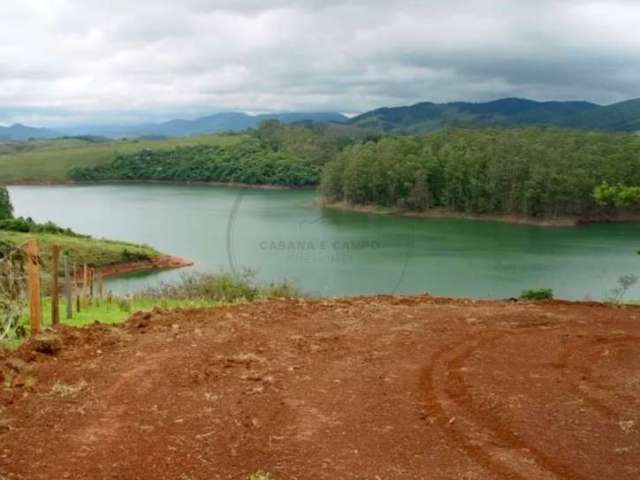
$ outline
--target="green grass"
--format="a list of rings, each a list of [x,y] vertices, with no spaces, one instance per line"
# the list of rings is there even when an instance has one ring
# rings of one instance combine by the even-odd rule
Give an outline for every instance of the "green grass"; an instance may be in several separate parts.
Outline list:
[[[73,313],[73,319],[66,319],[67,304],[66,299],[60,299],[60,318],[63,325],[75,327],[82,327],[96,323],[107,324],[117,324],[125,322],[135,313],[140,311],[145,312],[151,311],[155,308],[169,309],[206,308],[224,305],[231,303],[202,299],[160,299],[148,297],[138,297],[134,296],[129,298],[125,297],[115,297],[109,302],[106,298],[100,299],[95,299],[90,303],[82,304],[80,313],[76,312],[75,300],[72,305]],[[51,327],[51,298],[45,298],[42,303],[43,313],[43,328]],[[22,342],[22,338],[17,337],[14,332],[8,339],[0,340],[0,344],[10,349],[16,349]],[[26,312],[20,323],[27,335],[30,331],[28,314]]]
[[[129,260],[128,255],[142,255],[150,257],[155,257],[161,255],[158,251],[148,246],[110,240],[76,237],[64,235],[43,233],[25,233],[0,230],[0,241],[6,241],[18,246],[30,239],[34,239],[38,241],[43,267],[47,270],[50,263],[52,244],[57,243],[61,246],[62,252],[68,254],[71,260],[79,265],[86,264],[95,267],[102,266]]]
[[[205,145],[215,145],[228,146],[241,141],[244,137],[240,135],[229,135],[217,134],[175,138],[164,140],[139,140],[115,141],[108,143],[93,143],[78,139],[63,139],[40,141],[24,144],[23,151],[17,152],[13,149],[0,150],[0,183],[8,184],[24,182],[50,182],[54,183],[68,181],[67,173],[73,168],[80,167],[94,166],[113,161],[118,154],[134,153],[144,149],[167,150],[182,146]]]
[[[79,327],[95,323],[114,324],[124,322],[134,313],[140,311],[149,311],[155,308],[169,309],[188,308],[203,308],[249,302],[264,298],[290,298],[300,296],[299,292],[288,283],[264,284],[255,282],[251,271],[240,275],[223,272],[219,273],[199,273],[184,275],[179,282],[164,284],[154,288],[149,288],[134,295],[123,297],[112,297],[109,301],[107,296],[83,302],[79,313],[76,312],[75,297],[72,304],[73,318],[66,321],[67,302],[65,297],[60,300],[60,313],[61,323],[72,326]],[[0,344],[12,348],[19,346],[25,335],[29,333],[29,316],[25,305],[24,313],[10,333],[9,338],[4,340]],[[46,297],[43,301],[43,328],[51,325],[51,299]]]

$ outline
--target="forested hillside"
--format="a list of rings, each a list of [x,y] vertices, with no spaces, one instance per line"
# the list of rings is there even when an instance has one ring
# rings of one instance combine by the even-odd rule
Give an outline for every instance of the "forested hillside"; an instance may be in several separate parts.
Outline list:
[[[554,129],[517,129],[453,130],[418,136],[387,137],[375,142],[351,146],[325,167],[320,190],[329,202],[345,202],[355,205],[371,205],[421,211],[437,208],[475,214],[513,214],[539,218],[543,217],[604,215],[623,210],[638,210],[633,202],[624,206],[604,197],[595,199],[596,189],[604,185],[640,186],[640,137],[631,135],[613,135]]]
[[[219,145],[224,146],[242,142],[245,136],[240,135],[227,135],[219,134],[161,140],[150,140],[105,141],[94,137],[70,137],[51,140],[43,140],[20,143],[0,143],[0,183],[8,184],[23,183],[57,183],[69,181],[68,172],[74,168],[100,165],[114,160],[118,155],[135,153],[145,149],[168,150],[183,146],[208,145]]]
[[[324,131],[323,127],[309,128],[299,125],[288,126],[275,121],[269,121],[240,142],[228,145],[204,145],[178,148],[164,151],[154,150],[144,150],[136,153],[119,155],[115,160],[100,165],[76,168],[69,172],[69,176],[75,181],[144,180],[186,182],[219,182],[258,185],[306,186],[318,184],[323,165],[336,157],[339,150],[348,140],[341,139]]]

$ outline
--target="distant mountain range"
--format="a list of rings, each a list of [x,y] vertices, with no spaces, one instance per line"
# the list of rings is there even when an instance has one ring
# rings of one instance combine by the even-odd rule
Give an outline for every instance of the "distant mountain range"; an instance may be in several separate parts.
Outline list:
[[[328,112],[288,113],[252,115],[241,113],[231,112],[227,113],[219,113],[190,120],[179,119],[155,124],[151,123],[134,125],[95,126],[67,128],[59,130],[66,135],[90,135],[112,137],[116,138],[125,137],[160,136],[172,137],[224,132],[237,132],[252,128],[257,128],[263,121],[275,119],[283,123],[292,123],[305,121],[322,122],[344,122],[349,119],[340,113]]]
[[[92,125],[61,128],[54,130],[43,128],[35,128],[17,124],[7,127],[0,126],[0,141],[22,141],[30,139],[44,139],[65,136],[86,136],[115,138],[130,137],[173,137],[194,135],[208,133],[231,132],[237,132],[252,128],[256,128],[264,121],[274,119],[284,123],[290,123],[310,121],[323,123],[330,122],[342,123],[348,120],[346,116],[334,112],[286,113],[254,115],[230,112],[231,113],[219,113],[191,120],[173,120],[161,123],[149,123],[129,125]]]
[[[558,101],[540,102],[517,98],[507,98],[483,103],[458,102],[448,103],[437,103],[425,102],[410,106],[377,109],[357,116],[350,119],[337,112],[286,113],[254,115],[243,113],[219,113],[190,120],[173,120],[162,123],[150,123],[133,125],[83,126],[54,130],[43,128],[33,128],[18,124],[8,127],[0,127],[0,140],[22,141],[31,138],[53,138],[59,136],[91,136],[117,138],[128,137],[171,137],[223,132],[236,132],[258,127],[263,121],[274,119],[284,123],[306,122],[327,123],[338,123],[349,129],[354,128],[393,133],[419,133],[433,131],[449,126],[484,127],[488,126],[511,127],[536,125],[624,132],[640,132],[640,98],[605,106],[583,101]]]
[[[49,129],[29,127],[17,123],[7,127],[0,126],[0,141],[24,141],[33,138],[54,138],[60,135],[59,133]]]
[[[350,119],[348,123],[355,126],[388,132],[412,133],[433,131],[450,125],[469,126],[501,126],[506,127],[540,125],[585,129],[593,129],[626,132],[640,131],[640,98],[607,106],[581,101],[568,101],[540,102],[516,98],[506,98],[486,103],[476,103],[458,102],[441,104],[426,102],[407,107],[383,108],[371,111]]]

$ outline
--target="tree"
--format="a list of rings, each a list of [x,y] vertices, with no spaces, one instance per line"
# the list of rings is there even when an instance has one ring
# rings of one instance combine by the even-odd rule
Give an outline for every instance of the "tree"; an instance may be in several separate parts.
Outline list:
[[[417,211],[425,211],[431,207],[432,201],[431,193],[429,189],[427,173],[422,168],[415,173],[415,183],[407,199],[407,206],[411,209]]]
[[[605,182],[594,189],[594,198],[600,205],[607,206],[612,206],[621,209],[630,208],[640,206],[640,187],[627,187],[619,185],[611,186]]]
[[[430,208],[443,208],[453,211],[480,214],[507,214],[546,218],[569,216],[590,218],[609,215],[626,210],[640,211],[640,137],[633,135],[616,135],[556,129],[497,129],[450,130],[417,136],[385,137],[376,142],[355,144],[343,150],[336,160],[326,164],[322,192],[332,200],[340,199],[350,203],[406,208],[419,211]]]
[[[0,220],[4,219],[8,219],[13,217],[13,207],[11,203],[10,198],[8,191],[5,187],[0,187]]]

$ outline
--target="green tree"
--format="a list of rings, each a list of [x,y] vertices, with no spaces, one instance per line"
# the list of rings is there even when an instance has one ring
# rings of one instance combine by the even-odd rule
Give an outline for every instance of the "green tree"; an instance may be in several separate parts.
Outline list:
[[[632,185],[640,185],[640,136],[539,128],[509,129],[457,129],[416,136],[384,137],[378,141],[352,145],[325,166],[322,192],[331,200],[342,200],[355,204],[407,208],[418,211],[433,208],[477,214],[510,214],[544,218],[570,216],[590,218],[609,215],[619,210],[640,211],[640,187]]]
[[[0,220],[5,219],[9,219],[13,217],[13,207],[11,203],[10,198],[8,191],[6,187],[0,187]]]
[[[634,208],[632,207],[640,206],[640,187],[635,186],[631,187],[618,185],[612,186],[605,182],[594,189],[594,199],[601,205],[606,206],[610,206],[621,209]]]

